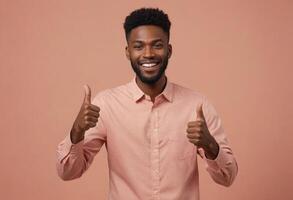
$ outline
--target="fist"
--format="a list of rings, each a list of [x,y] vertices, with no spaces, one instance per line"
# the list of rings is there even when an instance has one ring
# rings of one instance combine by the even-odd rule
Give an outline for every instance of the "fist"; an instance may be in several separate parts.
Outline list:
[[[85,94],[83,102],[79,112],[78,116],[77,116],[72,128],[71,135],[72,140],[79,140],[83,138],[85,131],[89,129],[90,128],[95,127],[98,121],[100,109],[98,106],[91,104],[91,90],[89,86],[85,84],[84,88],[85,90]]]
[[[187,136],[188,140],[199,148],[203,148],[205,151],[206,156],[209,158],[213,158],[213,159],[217,156],[219,149],[219,148],[218,144],[214,138],[210,133],[208,129],[202,108],[202,104],[196,109],[197,115],[197,119],[194,121],[190,121],[187,126]]]

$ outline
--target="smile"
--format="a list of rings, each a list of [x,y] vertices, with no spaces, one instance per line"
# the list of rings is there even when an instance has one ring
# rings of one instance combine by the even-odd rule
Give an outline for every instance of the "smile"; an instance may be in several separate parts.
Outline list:
[[[156,63],[146,63],[142,64],[143,67],[147,67],[148,68],[153,67],[158,64]]]
[[[153,62],[151,63],[144,63],[140,64],[140,65],[144,71],[149,72],[155,71],[160,68],[159,62]]]

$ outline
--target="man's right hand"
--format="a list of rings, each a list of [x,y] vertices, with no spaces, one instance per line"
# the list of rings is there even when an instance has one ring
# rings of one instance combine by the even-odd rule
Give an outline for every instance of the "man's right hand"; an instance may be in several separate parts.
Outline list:
[[[98,106],[91,104],[91,90],[89,86],[85,85],[84,87],[85,91],[85,95],[84,100],[78,115],[74,123],[70,133],[71,141],[75,144],[84,139],[84,135],[86,130],[90,128],[95,127],[98,121],[100,109]]]

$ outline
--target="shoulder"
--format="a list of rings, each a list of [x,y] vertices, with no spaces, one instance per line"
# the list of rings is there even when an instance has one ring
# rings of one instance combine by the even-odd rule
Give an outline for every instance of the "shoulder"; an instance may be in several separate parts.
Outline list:
[[[93,100],[93,102],[98,102],[100,103],[104,102],[105,103],[114,99],[116,99],[122,96],[126,96],[130,95],[127,93],[129,93],[127,89],[128,85],[127,87],[128,84],[124,84],[115,87],[102,90],[98,92],[95,96]]]
[[[179,98],[188,99],[195,101],[200,101],[202,102],[206,100],[206,96],[200,92],[196,90],[188,88],[188,87],[183,86],[176,83],[172,83],[173,87],[174,95],[175,98]]]
[[[207,112],[205,113],[211,113],[216,114],[216,112],[215,107],[214,107],[212,102],[210,101],[206,95],[196,90],[174,83],[173,82],[174,99],[180,102],[186,104],[184,105],[188,105],[190,104],[196,107],[202,105],[204,110]]]

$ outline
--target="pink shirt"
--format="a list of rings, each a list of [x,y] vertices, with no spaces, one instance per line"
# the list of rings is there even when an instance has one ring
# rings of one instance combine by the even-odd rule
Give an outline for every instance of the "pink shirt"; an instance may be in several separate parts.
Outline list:
[[[79,177],[86,171],[101,148],[105,144],[108,156],[109,172],[109,189],[108,200],[199,200],[199,178],[197,160],[197,153],[206,161],[206,169],[216,183],[227,186],[231,185],[237,173],[237,163],[228,144],[220,119],[215,110],[205,97],[198,93],[168,81],[164,91],[158,95],[153,103],[150,98],[141,91],[133,78],[130,83],[98,93],[92,103],[100,107],[100,117],[96,127],[90,129],[86,132],[84,140],[76,144],[72,144],[69,135],[59,144],[57,152],[57,170],[60,177],[64,180],[71,180]],[[196,120],[196,107],[203,102],[203,110],[210,133],[214,136],[220,147],[219,154],[215,160],[209,160],[205,158],[203,149],[199,149],[193,144],[189,142],[186,136],[187,122]]]

